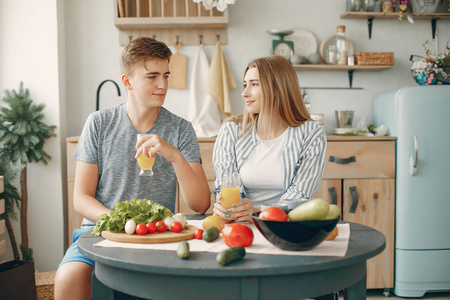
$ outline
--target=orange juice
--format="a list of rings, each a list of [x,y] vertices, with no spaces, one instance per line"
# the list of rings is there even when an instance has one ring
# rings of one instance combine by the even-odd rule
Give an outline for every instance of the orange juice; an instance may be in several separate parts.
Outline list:
[[[223,207],[227,209],[231,208],[233,204],[238,202],[240,199],[240,187],[232,186],[222,186],[221,191],[221,197],[220,201]]]
[[[145,153],[141,153],[139,157],[137,159],[138,164],[142,170],[149,170],[153,167],[155,159],[154,157],[148,157],[143,154]]]

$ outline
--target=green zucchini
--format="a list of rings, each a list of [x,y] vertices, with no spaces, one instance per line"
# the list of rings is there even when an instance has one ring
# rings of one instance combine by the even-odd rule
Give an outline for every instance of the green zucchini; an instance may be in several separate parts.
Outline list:
[[[224,266],[234,261],[242,259],[245,256],[246,252],[244,247],[238,246],[234,246],[236,247],[231,247],[221,252],[216,256],[216,260],[220,265]]]
[[[212,242],[218,238],[220,234],[220,231],[215,227],[213,226],[208,228],[203,232],[202,237],[202,239],[207,242]]]
[[[177,250],[177,254],[180,258],[184,259],[188,259],[190,255],[189,249],[189,245],[187,241],[181,241],[178,245]]]

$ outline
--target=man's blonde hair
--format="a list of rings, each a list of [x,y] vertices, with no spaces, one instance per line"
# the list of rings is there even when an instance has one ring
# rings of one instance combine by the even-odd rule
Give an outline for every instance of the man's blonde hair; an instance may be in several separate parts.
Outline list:
[[[152,38],[146,37],[141,37],[134,40],[127,45],[123,50],[121,54],[121,63],[120,65],[122,74],[126,74],[132,76],[136,67],[143,66],[150,60],[155,59],[161,59],[170,61],[172,53],[165,43],[156,40]]]

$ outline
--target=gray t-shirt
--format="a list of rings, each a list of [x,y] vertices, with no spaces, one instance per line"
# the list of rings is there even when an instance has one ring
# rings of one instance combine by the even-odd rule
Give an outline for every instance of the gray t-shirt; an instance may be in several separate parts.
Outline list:
[[[156,154],[153,170],[154,176],[139,176],[139,167],[135,158],[136,151],[135,146],[138,132],[131,123],[124,109],[124,103],[116,107],[95,112],[88,117],[74,154],[74,159],[85,162],[99,164],[99,179],[96,194],[96,199],[109,209],[114,209],[116,202],[129,200],[133,198],[141,199],[146,198],[154,201],[168,208],[174,213],[175,207],[176,187],[177,179],[171,162]],[[147,133],[156,134],[179,150],[188,162],[201,162],[200,151],[196,135],[191,123],[161,107],[159,115],[154,126]],[[82,225],[94,225],[91,221],[84,219]]]

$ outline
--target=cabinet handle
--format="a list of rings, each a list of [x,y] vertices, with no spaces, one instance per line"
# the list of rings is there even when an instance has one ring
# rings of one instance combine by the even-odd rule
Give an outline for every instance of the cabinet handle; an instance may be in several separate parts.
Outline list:
[[[330,156],[329,159],[330,162],[333,162],[339,164],[348,164],[352,162],[356,162],[356,160],[355,156],[352,156],[348,158],[341,158],[333,156]]]
[[[337,204],[337,195],[335,187],[331,187],[329,189],[328,188],[329,194],[332,200],[332,204],[338,205]]]
[[[358,199],[357,190],[356,186],[351,186],[353,187],[349,187],[350,194],[352,199],[352,206],[350,208],[349,212],[351,213],[355,213],[358,203]]]

